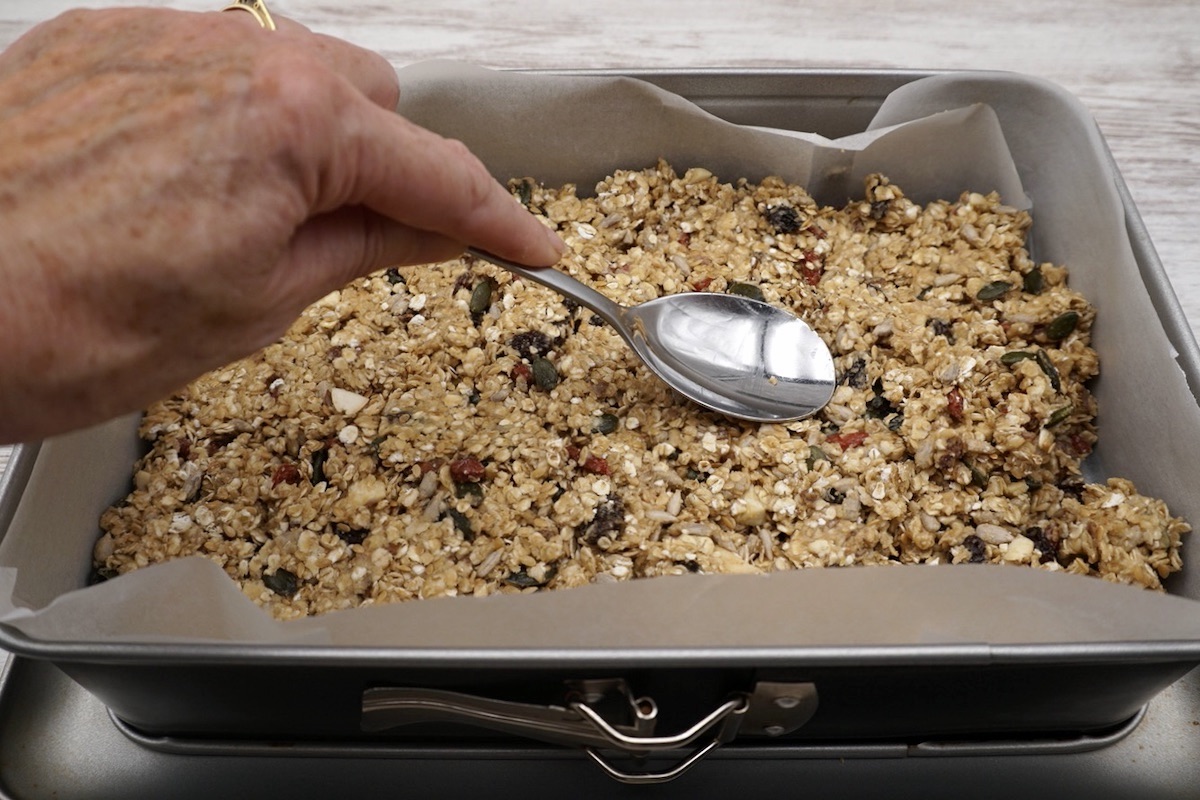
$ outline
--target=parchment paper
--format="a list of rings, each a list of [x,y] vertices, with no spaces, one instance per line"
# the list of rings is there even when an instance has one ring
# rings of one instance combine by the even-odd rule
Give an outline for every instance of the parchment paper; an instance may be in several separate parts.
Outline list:
[[[197,557],[154,566],[84,590],[100,512],[123,495],[138,448],[135,417],[45,442],[0,550],[0,622],[39,641],[109,641],[244,642],[413,647],[644,648],[703,647],[772,648],[806,646],[1200,641],[1200,604],[1191,599],[1019,567],[943,566],[811,570],[760,576],[684,576],[527,595],[425,600],[276,623],[241,594],[215,564]],[[1037,257],[1070,264],[1073,284],[1099,307],[1096,341],[1104,373],[1098,384],[1101,447],[1090,470],[1093,479],[1112,473],[1132,478],[1144,492],[1167,498],[1175,513],[1200,520],[1200,501],[1190,487],[1200,446],[1200,414],[1140,277],[1102,143],[1087,114],[1069,96],[1053,87],[1001,74],[962,74],[920,80],[891,95],[868,130],[837,142],[797,132],[782,133],[727,124],[677,97],[635,80],[500,73],[457,64],[429,63],[401,70],[401,113],[435,131],[463,140],[500,179],[531,176],[550,184],[590,186],[616,168],[643,168],[664,157],[678,169],[702,165],[726,180],[777,175],[806,185],[821,202],[838,204],[860,194],[863,175],[883,170],[919,202],[996,189],[1012,205],[1034,204]],[[1182,594],[1200,598],[1196,579],[1188,579]]]

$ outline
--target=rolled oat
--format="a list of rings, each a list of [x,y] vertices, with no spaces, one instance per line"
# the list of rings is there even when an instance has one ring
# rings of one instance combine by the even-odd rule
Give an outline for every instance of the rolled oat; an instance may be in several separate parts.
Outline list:
[[[571,248],[560,267],[625,305],[683,291],[752,292],[802,315],[832,348],[840,382],[829,407],[812,419],[785,425],[756,425],[723,418],[673,396],[599,319],[546,289],[473,259],[379,272],[310,306],[280,343],[210,374],[147,411],[140,431],[151,449],[138,464],[130,496],[104,514],[95,556],[102,576],[189,554],[215,559],[251,598],[280,619],[436,595],[488,595],[687,572],[753,573],[801,567],[989,561],[1087,574],[1153,588],[1180,566],[1179,543],[1188,526],[1122,479],[1086,485],[1079,464],[1094,446],[1096,404],[1086,385],[1099,366],[1088,337],[1096,312],[1067,282],[1066,268],[1032,262],[1024,245],[1030,217],[978,192],[919,207],[881,175],[867,179],[864,196],[842,208],[820,207],[800,188],[778,180],[726,183],[698,168],[679,175],[662,163],[649,170],[616,172],[589,197],[520,180],[513,193],[560,231]]]

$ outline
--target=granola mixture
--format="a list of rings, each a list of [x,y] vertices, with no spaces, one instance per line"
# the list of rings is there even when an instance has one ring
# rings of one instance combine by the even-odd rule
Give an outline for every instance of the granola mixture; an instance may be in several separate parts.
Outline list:
[[[828,341],[840,379],[832,402],[815,418],[791,424],[755,425],[723,418],[680,399],[641,366],[614,332],[587,311],[532,283],[472,259],[378,273],[331,294],[308,309],[282,341],[251,357],[210,374],[146,412],[141,431],[148,444],[127,500],[105,512],[94,558],[101,577],[196,552],[219,562],[247,595],[281,619],[422,597],[531,591],[686,572],[737,573],[862,564],[1000,562],[1093,575],[1152,588],[1181,565],[1177,547],[1188,526],[1122,479],[1086,485],[1079,464],[1095,444],[1095,403],[1085,384],[1099,369],[1088,339],[1095,310],[1068,286],[1064,267],[1033,263],[1023,245],[1030,217],[976,192],[920,208],[881,175],[867,179],[864,198],[841,208],[819,207],[801,188],[776,179],[725,184],[702,168],[678,174],[661,162],[655,169],[617,172],[586,199],[574,190],[514,181],[513,194],[562,233],[571,248],[560,267],[626,305],[681,291],[745,292],[797,311]]]

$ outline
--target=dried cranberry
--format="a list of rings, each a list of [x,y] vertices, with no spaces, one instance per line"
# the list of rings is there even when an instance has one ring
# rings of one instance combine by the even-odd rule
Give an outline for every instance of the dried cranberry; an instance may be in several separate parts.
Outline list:
[[[1034,547],[1041,553],[1040,562],[1044,563],[1053,562],[1056,558],[1058,547],[1057,537],[1047,532],[1040,526],[1030,526],[1023,532],[1026,537],[1033,541]]]
[[[877,378],[872,385],[873,395],[865,404],[867,418],[886,419],[892,415],[899,414],[900,410],[891,403],[884,394],[885,389],[882,380]]]
[[[1083,493],[1085,486],[1083,481],[1078,476],[1072,476],[1057,485],[1060,490],[1066,495],[1070,496],[1077,500],[1082,500]]]
[[[580,538],[587,543],[594,544],[601,537],[622,531],[624,527],[625,509],[623,503],[619,498],[611,496],[598,506],[592,519],[579,533]]]
[[[428,473],[438,471],[443,463],[443,459],[433,459],[429,460],[422,460],[414,463],[418,473],[415,477],[419,478]]]
[[[229,432],[227,433],[215,435],[210,438],[207,445],[207,451],[210,456],[214,455],[218,451],[234,441],[237,437],[237,432]]]
[[[867,362],[865,358],[858,357],[850,366],[842,376],[841,382],[856,389],[863,389],[867,387],[868,383]]]
[[[939,469],[943,471],[948,471],[955,467],[959,462],[965,451],[965,448],[961,440],[956,437],[949,440],[946,444],[945,451],[938,456],[936,460],[936,464]]]
[[[352,545],[361,545],[369,535],[370,531],[366,529],[344,529],[338,528],[336,533],[339,538],[347,544]]]
[[[513,336],[509,343],[518,353],[521,357],[530,361],[539,356],[545,356],[552,348],[552,341],[547,335],[537,331],[527,331]]]
[[[983,563],[986,559],[987,547],[985,542],[976,535],[973,534],[968,536],[964,539],[963,544],[970,554],[969,563]]]
[[[467,457],[452,461],[449,466],[451,476],[456,483],[479,483],[485,476],[485,468],[481,461],[475,458]]]
[[[1076,433],[1070,435],[1067,442],[1070,452],[1077,457],[1082,457],[1086,456],[1092,452],[1093,445],[1089,440],[1080,434]]]
[[[926,324],[932,329],[935,335],[943,336],[951,344],[955,343],[952,324],[946,321],[934,318],[929,320]]]
[[[790,205],[780,204],[767,209],[764,216],[777,233],[786,234],[794,233],[800,229],[800,216],[798,211]]]
[[[280,465],[275,469],[272,475],[272,488],[276,487],[281,483],[286,483],[294,485],[299,484],[301,480],[301,474],[296,464],[289,462]]]
[[[601,457],[589,454],[581,466],[582,470],[587,473],[606,476],[610,474],[609,466],[606,460]]]
[[[964,406],[964,399],[958,387],[954,387],[946,394],[947,406],[947,411],[951,419],[955,422],[959,422],[963,421],[965,417]]]

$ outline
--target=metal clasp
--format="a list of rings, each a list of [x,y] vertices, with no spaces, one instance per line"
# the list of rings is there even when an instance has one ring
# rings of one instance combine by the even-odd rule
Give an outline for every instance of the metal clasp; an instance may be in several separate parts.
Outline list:
[[[740,733],[777,736],[799,728],[815,713],[817,701],[814,684],[759,682],[752,692],[735,692],[687,729],[671,735],[655,735],[659,707],[651,697],[635,697],[624,678],[566,682],[563,704],[541,705],[500,700],[438,689],[381,687],[367,689],[363,696],[362,729],[371,732],[420,723],[441,722],[464,723],[547,742],[581,748],[611,777],[629,784],[661,783],[676,778],[721,744],[731,741]],[[668,770],[656,772],[628,772],[616,766],[609,754],[614,752],[640,760],[657,752],[677,751],[700,744]],[[596,708],[602,706],[622,718],[612,723]]]

